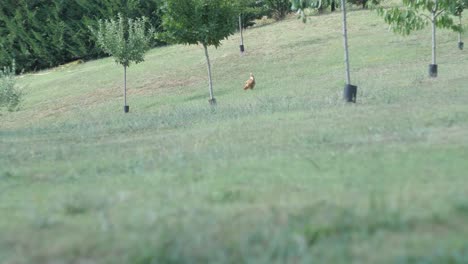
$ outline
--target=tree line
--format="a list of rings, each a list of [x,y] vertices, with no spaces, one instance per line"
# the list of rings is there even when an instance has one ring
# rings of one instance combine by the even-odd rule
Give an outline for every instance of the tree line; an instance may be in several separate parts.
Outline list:
[[[104,1],[96,0],[2,0],[0,7],[0,66],[10,65],[14,59],[18,70],[32,71],[55,66],[74,60],[97,58],[104,55],[97,47],[88,27],[97,25],[97,20],[115,16],[119,13],[124,14],[129,17],[138,17],[145,16],[150,18],[152,24],[157,27],[159,23],[158,6],[156,1],[146,0],[108,0]]]
[[[17,71],[33,71],[52,67],[72,61],[82,59],[86,60],[99,58],[106,55],[97,47],[95,38],[88,27],[96,27],[100,19],[116,17],[120,14],[127,18],[135,19],[141,17],[147,17],[149,25],[157,31],[162,31],[161,22],[161,8],[166,2],[161,0],[108,0],[104,1],[98,0],[2,0],[0,7],[0,66],[9,66],[15,61]],[[238,0],[243,5],[242,16],[243,27],[252,26],[254,20],[263,16],[269,16],[281,19],[290,11],[289,0]],[[166,43],[155,39],[151,44],[152,48]]]

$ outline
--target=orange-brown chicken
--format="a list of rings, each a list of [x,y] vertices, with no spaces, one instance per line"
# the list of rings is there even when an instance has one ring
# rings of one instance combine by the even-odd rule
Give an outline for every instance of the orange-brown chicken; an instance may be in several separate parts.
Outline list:
[[[255,85],[256,84],[255,79],[252,73],[250,73],[250,77],[246,82],[244,88],[244,90],[250,89],[254,89]]]

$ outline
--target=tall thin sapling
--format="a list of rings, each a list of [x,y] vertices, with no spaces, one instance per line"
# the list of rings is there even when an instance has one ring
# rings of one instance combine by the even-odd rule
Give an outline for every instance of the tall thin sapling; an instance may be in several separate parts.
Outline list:
[[[432,27],[432,61],[429,67],[429,76],[435,78],[438,74],[438,68],[436,58],[436,28],[448,28],[458,32],[461,31],[461,27],[455,24],[451,16],[452,15],[450,11],[456,6],[456,0],[402,0],[403,7],[395,7],[388,9],[379,8],[378,13],[384,17],[385,22],[389,24],[394,32],[405,35],[409,35],[413,31],[422,29],[430,23]]]
[[[203,46],[207,63],[209,84],[209,103],[214,106],[216,103],[213,93],[213,88],[211,66],[208,50],[208,46],[213,46],[217,48],[221,45],[221,41],[234,33],[236,27],[238,14],[238,7],[236,7],[236,3],[231,0],[166,0],[163,10],[162,24],[166,31],[160,34],[159,37],[169,42],[180,44],[200,44]]]
[[[124,112],[129,113],[129,107],[127,104],[127,98],[126,94],[127,90],[126,82],[127,68],[133,63],[137,64],[144,61],[144,54],[150,49],[154,36],[154,28],[147,28],[148,19],[145,17],[133,19],[126,18],[121,14],[119,14],[117,19],[101,20],[98,22],[98,29],[90,28],[91,31],[96,38],[98,46],[106,53],[114,57],[115,62],[122,65],[124,68]]]
[[[346,5],[345,0],[341,0],[342,18],[343,40],[344,51],[345,67],[345,71],[346,83],[344,89],[344,100],[347,102],[356,102],[357,90],[357,86],[351,84],[350,66],[349,61],[349,56],[347,26]],[[308,22],[307,21],[307,14],[306,10],[310,8],[316,8],[317,0],[291,0],[292,5],[293,9],[297,11],[297,13],[304,23]]]

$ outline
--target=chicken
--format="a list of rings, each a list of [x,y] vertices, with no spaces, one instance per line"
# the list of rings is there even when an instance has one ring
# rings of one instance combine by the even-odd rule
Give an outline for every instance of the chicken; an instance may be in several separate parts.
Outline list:
[[[244,88],[244,90],[251,89],[253,89],[255,87],[255,83],[256,85],[255,79],[252,73],[250,73],[250,77],[246,82]]]

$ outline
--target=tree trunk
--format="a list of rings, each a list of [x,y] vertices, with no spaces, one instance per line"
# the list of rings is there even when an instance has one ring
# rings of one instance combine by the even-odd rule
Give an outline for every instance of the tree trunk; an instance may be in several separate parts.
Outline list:
[[[335,0],[332,0],[331,3],[331,12],[333,12],[337,9],[336,8]]]
[[[341,0],[342,9],[343,19],[343,31],[344,45],[345,57],[346,77],[346,83],[347,85],[351,84],[350,71],[349,66],[349,62],[348,43],[347,28],[346,11],[345,0]]]
[[[432,64],[435,65],[436,63],[436,7],[432,10],[432,47]],[[437,5],[437,0],[435,0],[436,5]]]
[[[462,26],[462,16],[460,13],[459,18],[459,23],[461,29]],[[458,37],[458,42],[460,43],[462,42],[461,35],[462,35],[461,32],[459,32]]]
[[[124,112],[126,113],[128,112],[127,99],[126,93],[127,91],[126,80],[127,70],[127,66],[124,66]]]
[[[239,27],[241,40],[240,45],[240,52],[243,53],[244,51],[244,44],[243,35],[243,31],[242,18],[240,13],[239,18]]]
[[[213,90],[212,79],[211,66],[208,51],[207,45],[205,44],[203,44],[204,49],[205,53],[205,55],[207,62],[208,73],[209,83],[209,89],[210,99],[210,103],[215,102],[215,100],[213,94]]]
[[[346,84],[344,90],[343,96],[345,101],[354,103],[356,102],[357,90],[357,86],[351,84],[350,71],[349,62],[348,41],[347,30],[346,9],[346,5],[345,0],[341,0],[342,7],[343,21],[343,28],[344,50],[345,56],[346,78]]]
[[[434,6],[432,9],[431,24],[432,22],[432,62],[429,66],[429,77],[436,78],[438,74],[438,68],[436,58],[436,22],[438,7],[438,1],[434,0]]]
[[[323,12],[323,7],[322,0],[319,0],[317,10],[319,14],[322,14]]]

